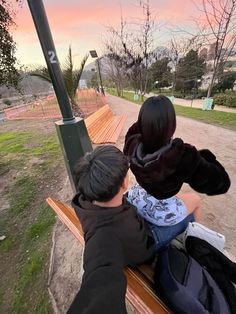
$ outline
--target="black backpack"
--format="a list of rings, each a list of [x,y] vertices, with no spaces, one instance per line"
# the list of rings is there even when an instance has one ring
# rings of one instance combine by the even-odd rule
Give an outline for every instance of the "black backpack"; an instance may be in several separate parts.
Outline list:
[[[210,314],[230,314],[229,306],[228,305],[223,294],[216,283],[207,271],[191,257],[187,253],[172,246],[170,246],[159,254],[156,266],[154,278],[155,288],[156,292],[175,314]]]

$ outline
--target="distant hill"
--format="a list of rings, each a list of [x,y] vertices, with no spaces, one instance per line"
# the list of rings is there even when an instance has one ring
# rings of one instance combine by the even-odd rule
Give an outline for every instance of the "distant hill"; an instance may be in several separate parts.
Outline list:
[[[8,87],[4,85],[0,86],[0,98],[4,98],[30,94],[32,95],[44,92],[46,93],[52,91],[52,84],[41,79],[37,77],[34,77],[27,75],[24,74],[24,77],[22,74],[22,79],[19,84],[20,89],[21,93],[14,88],[8,88]]]

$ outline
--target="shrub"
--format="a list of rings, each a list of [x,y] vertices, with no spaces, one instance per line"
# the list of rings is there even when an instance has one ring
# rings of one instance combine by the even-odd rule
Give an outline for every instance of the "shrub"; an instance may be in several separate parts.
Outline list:
[[[207,97],[207,90],[198,90],[197,95],[196,93],[196,98],[199,99],[204,98],[202,97]]]
[[[5,105],[10,106],[12,102],[10,102],[12,101],[8,99],[4,99],[3,102]]]
[[[173,96],[177,98],[184,98],[184,95],[183,94],[179,92],[179,93],[174,91]]]
[[[236,109],[236,96],[227,94],[225,94],[221,93],[223,94],[218,94],[214,95],[213,100],[214,105],[220,105],[230,107],[235,107]]]

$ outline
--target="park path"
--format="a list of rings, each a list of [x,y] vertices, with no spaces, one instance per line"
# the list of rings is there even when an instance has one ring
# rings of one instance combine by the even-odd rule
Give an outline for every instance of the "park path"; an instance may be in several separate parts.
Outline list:
[[[216,231],[223,233],[226,237],[226,248],[236,257],[236,235],[235,231],[236,227],[236,148],[236,132],[183,117],[177,117],[177,128],[175,136],[182,138],[185,142],[190,143],[199,149],[206,148],[210,149],[217,157],[217,158],[225,167],[231,179],[231,187],[227,194],[218,196],[210,196],[202,195],[204,205],[203,208],[203,212],[202,223]],[[122,150],[123,147],[125,135],[128,129],[137,118],[140,106],[136,104],[114,96],[106,95],[107,101],[114,113],[118,115],[127,115],[127,119],[123,129],[116,145]],[[183,191],[191,191],[190,187],[184,184]],[[134,175],[130,175],[131,180],[130,185],[134,184],[135,180]]]

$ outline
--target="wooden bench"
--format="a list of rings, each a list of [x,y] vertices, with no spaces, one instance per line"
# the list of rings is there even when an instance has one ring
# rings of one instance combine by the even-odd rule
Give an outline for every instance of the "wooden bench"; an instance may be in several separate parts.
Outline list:
[[[105,105],[99,109],[87,118],[85,119],[85,123],[91,140],[94,144],[115,143],[119,136],[125,121],[127,117],[125,116],[114,116],[109,106]]]
[[[166,314],[170,313],[167,308],[155,294],[153,289],[153,285],[148,270],[149,266],[144,265],[138,268],[125,268],[125,273],[127,278],[128,286],[127,284],[126,298],[131,305],[133,306],[137,313],[144,314]],[[48,197],[47,202],[51,208],[55,211],[60,219],[69,229],[82,245],[84,245],[83,231],[80,223],[73,209],[73,208],[62,202]]]

